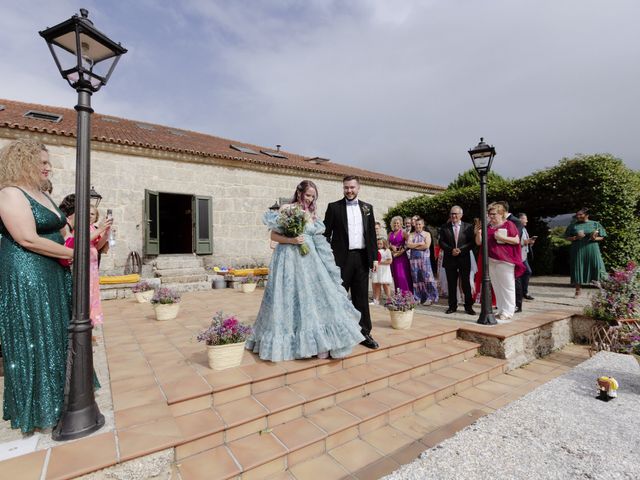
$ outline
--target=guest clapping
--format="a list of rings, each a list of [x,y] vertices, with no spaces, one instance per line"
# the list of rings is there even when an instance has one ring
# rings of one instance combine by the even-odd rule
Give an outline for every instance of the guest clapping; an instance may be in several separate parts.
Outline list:
[[[410,234],[406,244],[410,250],[410,265],[415,299],[422,304],[430,305],[438,301],[438,295],[437,284],[432,270],[430,258],[430,248],[432,241],[430,233],[424,230],[425,225],[423,219],[419,218],[415,221],[415,232]]]
[[[397,216],[392,218],[391,223],[392,231],[389,235],[389,243],[393,258],[391,268],[395,289],[400,289],[403,293],[408,292],[413,293],[413,288],[411,278],[411,272],[409,260],[406,253],[406,241],[409,235],[403,230],[402,217]]]
[[[489,263],[489,272],[492,286],[496,296],[497,313],[496,318],[502,321],[510,320],[513,316],[516,308],[515,301],[515,279],[523,274],[525,270],[521,257],[520,240],[516,226],[508,220],[504,206],[498,203],[493,203],[488,206],[489,224],[487,228],[487,240]],[[475,232],[475,238],[478,245],[482,244],[482,230],[476,225]]]

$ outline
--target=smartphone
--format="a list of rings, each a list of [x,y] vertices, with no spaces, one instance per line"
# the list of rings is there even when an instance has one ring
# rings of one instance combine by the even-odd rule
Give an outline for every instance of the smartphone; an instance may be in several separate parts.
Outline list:
[[[539,237],[537,236],[531,236],[530,239],[535,240]]]
[[[106,219],[111,219],[113,218],[112,209],[107,209],[106,215]]]

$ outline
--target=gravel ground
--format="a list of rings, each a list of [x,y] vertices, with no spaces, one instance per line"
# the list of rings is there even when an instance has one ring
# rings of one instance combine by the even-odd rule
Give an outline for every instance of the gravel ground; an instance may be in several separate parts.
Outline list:
[[[483,418],[437,446],[424,452],[412,463],[405,465],[384,479],[390,480],[429,479],[469,479],[627,479],[640,478],[640,368],[634,357],[602,351],[564,375],[541,386],[519,400]],[[607,403],[594,399],[597,394],[596,378],[603,375],[614,376],[619,383],[618,398]]]

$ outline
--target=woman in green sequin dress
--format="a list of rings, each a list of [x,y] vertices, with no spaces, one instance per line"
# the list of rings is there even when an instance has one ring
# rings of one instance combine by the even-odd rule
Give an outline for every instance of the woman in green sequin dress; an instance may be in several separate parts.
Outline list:
[[[27,432],[54,426],[57,422],[62,411],[67,350],[67,329],[71,315],[71,272],[57,261],[61,258],[73,259],[73,250],[63,246],[61,231],[67,220],[53,202],[41,189],[51,170],[47,150],[42,144],[29,140],[17,140],[4,147],[0,153],[0,298],[0,342],[2,346],[4,366],[4,394],[3,419],[11,422],[11,427]]]
[[[570,267],[571,283],[576,287],[575,296],[578,297],[581,292],[581,285],[591,284],[591,282],[600,280],[602,276],[606,274],[606,269],[600,251],[598,242],[602,241],[606,235],[606,231],[599,222],[589,220],[589,212],[587,208],[583,208],[576,213],[576,221],[568,226],[565,232],[565,237],[572,242],[570,252]]]

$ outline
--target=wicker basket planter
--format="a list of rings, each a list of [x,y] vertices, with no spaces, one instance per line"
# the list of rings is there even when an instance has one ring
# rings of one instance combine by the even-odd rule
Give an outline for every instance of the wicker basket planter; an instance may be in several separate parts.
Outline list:
[[[176,318],[179,312],[180,304],[178,303],[174,303],[172,304],[155,304],[154,307],[156,316],[156,320],[161,321],[171,320]]]
[[[413,320],[414,310],[402,311],[397,311],[389,310],[391,324],[392,328],[397,329],[406,329],[410,328]]]
[[[596,320],[591,329],[590,348],[590,355],[599,351],[612,351],[616,352],[620,346],[620,330],[623,325],[632,330],[640,331],[640,320],[636,319],[620,319],[612,323],[600,320]]]
[[[208,359],[210,368],[217,370],[221,370],[238,366],[241,364],[246,342],[241,342],[229,344],[207,346]]]
[[[154,292],[153,288],[152,290],[148,290],[140,292],[135,292],[134,294],[135,298],[138,303],[148,303],[151,299],[153,296]]]
[[[241,289],[243,293],[251,293],[255,291],[257,284],[255,283],[244,283],[246,284],[241,284]]]

